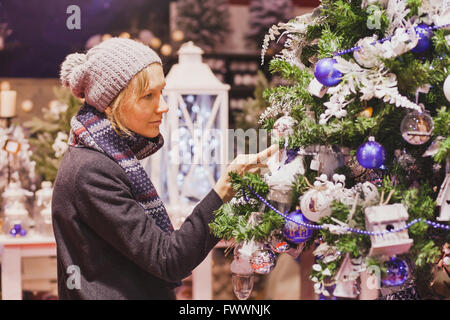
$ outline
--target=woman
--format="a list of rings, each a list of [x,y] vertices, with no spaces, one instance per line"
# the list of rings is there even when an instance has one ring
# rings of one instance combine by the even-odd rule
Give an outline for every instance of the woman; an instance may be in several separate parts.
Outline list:
[[[138,160],[148,157],[162,147],[164,141],[158,129],[163,115],[169,109],[161,94],[165,84],[161,61],[155,52],[145,45],[129,39],[111,38],[92,48],[85,54],[72,54],[67,56],[61,67],[61,80],[63,85],[69,87],[75,96],[85,98],[85,103],[71,122],[72,127],[69,142],[69,147],[62,160],[54,186],[52,205],[53,224],[57,247],[59,299],[175,299],[174,288],[200,263],[219,240],[210,234],[208,224],[213,218],[213,212],[234,195],[227,175],[231,171],[243,172],[258,170],[261,162],[277,149],[275,145],[257,155],[239,156],[232,162],[213,188],[195,208],[178,231],[174,231],[163,204]]]

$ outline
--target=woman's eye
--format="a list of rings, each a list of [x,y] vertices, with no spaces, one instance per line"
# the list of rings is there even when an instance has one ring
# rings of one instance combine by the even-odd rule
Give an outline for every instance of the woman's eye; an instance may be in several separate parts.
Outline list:
[[[145,94],[144,98],[149,99],[154,97],[154,93],[150,93],[146,95]],[[162,94],[162,91],[159,93]]]

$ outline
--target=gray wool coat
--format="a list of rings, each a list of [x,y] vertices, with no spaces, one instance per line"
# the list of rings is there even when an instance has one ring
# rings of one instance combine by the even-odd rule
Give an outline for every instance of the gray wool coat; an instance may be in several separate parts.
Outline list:
[[[188,276],[191,272],[206,256],[219,240],[210,234],[208,224],[213,218],[213,211],[219,208],[223,202],[213,189],[201,200],[180,228],[169,235],[161,231],[154,221],[133,198],[130,182],[124,170],[114,161],[98,151],[82,148],[69,147],[62,160],[54,186],[52,205],[53,226],[57,247],[58,279],[58,291],[60,299],[175,299],[174,284]]]

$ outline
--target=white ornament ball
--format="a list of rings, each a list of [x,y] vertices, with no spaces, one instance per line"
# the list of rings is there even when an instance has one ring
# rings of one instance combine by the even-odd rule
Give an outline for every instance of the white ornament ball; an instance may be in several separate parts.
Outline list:
[[[359,50],[355,50],[353,53],[354,58],[359,65],[365,68],[371,68],[377,65],[379,62],[378,58],[366,49],[365,48],[369,47],[376,39],[372,37],[368,37],[361,39],[358,41],[356,46],[360,47],[360,49]]]
[[[443,262],[446,266],[449,266],[450,264],[450,257],[444,257]]]
[[[330,207],[332,198],[323,191],[312,189],[304,194],[301,198],[300,202],[301,210],[304,216],[310,221],[317,222],[323,217],[329,216],[332,212]]]
[[[450,103],[450,75],[448,75],[444,83],[443,87],[443,91],[446,98]]]
[[[273,132],[276,137],[279,138],[283,137],[286,138],[290,136],[294,133],[294,127],[297,123],[297,121],[291,117],[287,115],[286,115],[284,116],[283,116],[277,120],[276,121],[273,128]]]

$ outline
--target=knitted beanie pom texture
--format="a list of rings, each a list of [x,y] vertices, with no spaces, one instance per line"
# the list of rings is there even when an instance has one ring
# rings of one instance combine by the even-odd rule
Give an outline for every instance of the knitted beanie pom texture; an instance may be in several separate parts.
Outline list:
[[[60,78],[63,86],[70,88],[75,96],[79,98],[84,98],[84,80],[83,82],[85,69],[83,67],[87,60],[86,54],[77,53],[73,53],[68,55],[63,63],[61,67]]]
[[[134,40],[121,38],[111,38],[99,44],[88,50],[86,54],[80,53],[75,53],[69,54],[61,65],[60,78],[62,85],[71,89],[72,93],[77,97],[84,98],[87,103],[93,106],[102,113],[114,99],[128,84],[133,77],[144,68],[153,63],[163,64],[157,53],[147,46]]]

